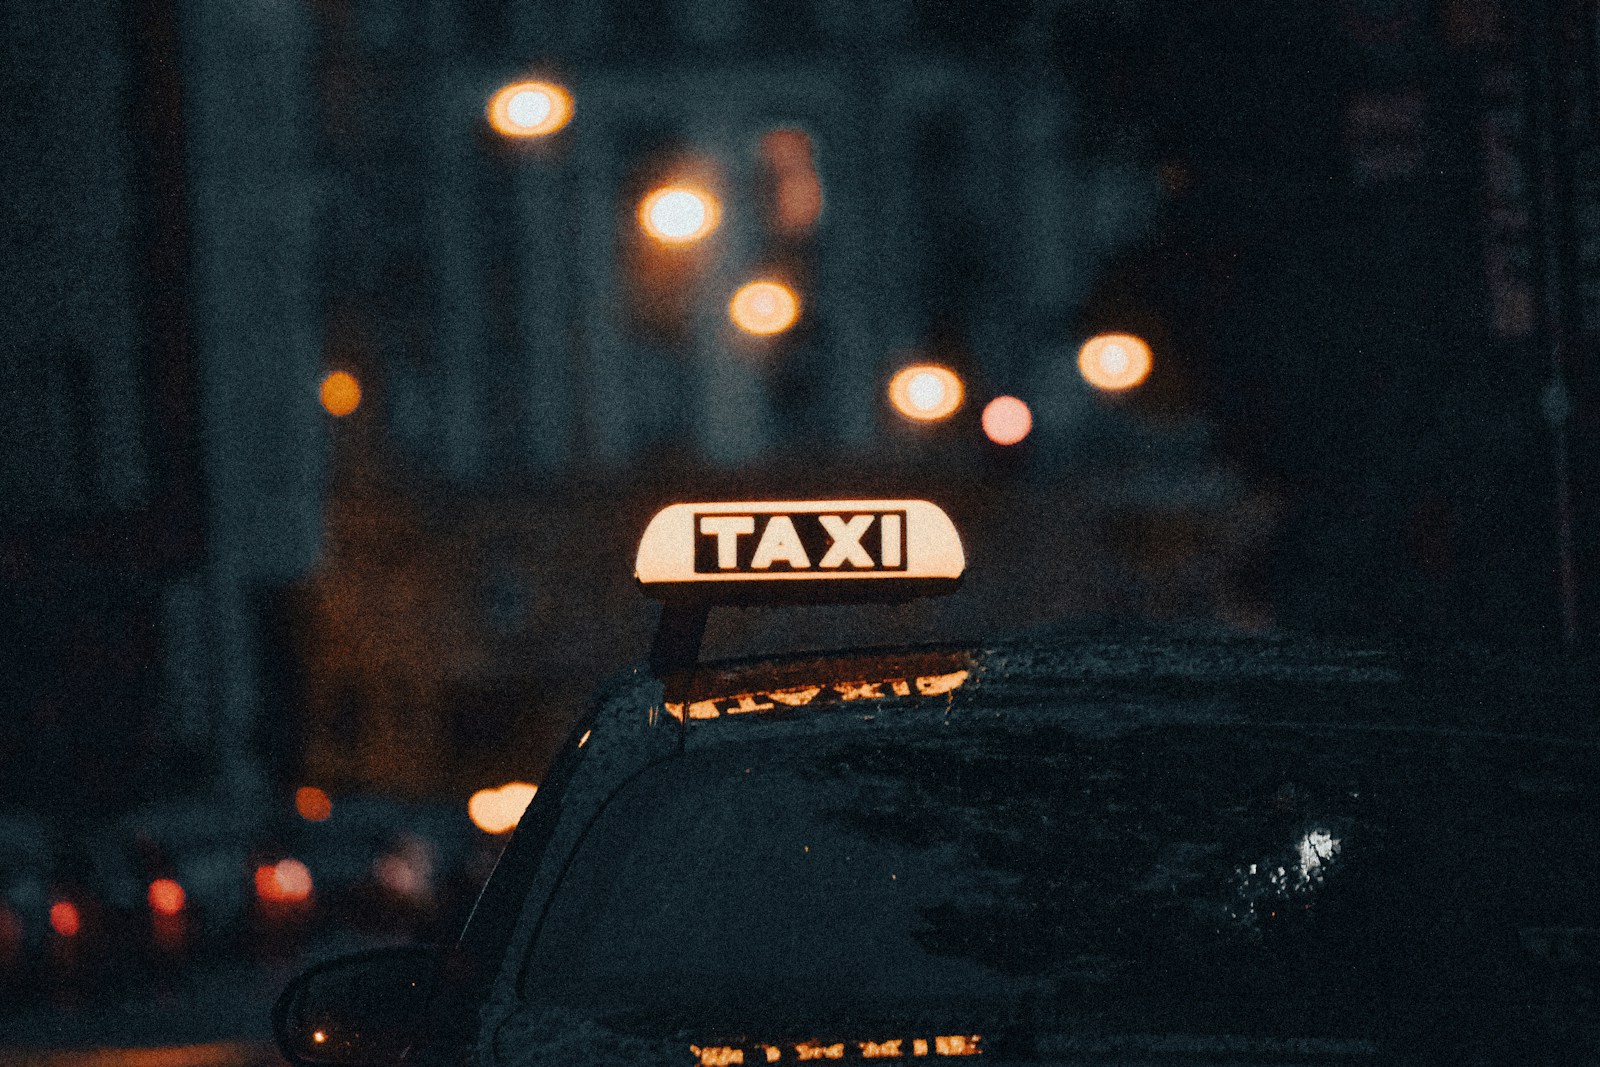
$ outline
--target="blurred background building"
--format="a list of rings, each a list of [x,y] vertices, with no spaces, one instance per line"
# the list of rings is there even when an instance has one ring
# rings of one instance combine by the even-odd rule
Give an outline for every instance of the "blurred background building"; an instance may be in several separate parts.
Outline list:
[[[1075,103],[1049,60],[1048,25],[1024,3],[954,17],[906,4],[687,2],[650,4],[504,3],[474,6],[328,5],[319,8],[317,140],[326,172],[322,256],[330,361],[361,376],[383,431],[407,460],[456,484],[492,484],[576,471],[603,471],[673,450],[727,468],[785,451],[858,455],[884,437],[883,383],[910,351],[939,352],[994,389],[1024,388],[1072,341],[1072,317],[1103,260],[1141,232],[1156,204],[1155,176],[1132,159],[1088,161],[1074,147]],[[503,137],[484,120],[485,103],[501,85],[538,75],[566,86],[578,103],[574,121],[545,139]],[[701,243],[675,249],[648,238],[634,219],[640,200],[656,185],[697,182],[721,204],[721,225]],[[771,274],[797,287],[805,309],[800,326],[759,342],[737,331],[723,310],[738,284]]]
[[[4,193],[7,241],[0,371],[6,414],[0,421],[6,655],[3,800],[71,816],[101,817],[180,784],[238,802],[262,801],[261,592],[303,574],[317,557],[327,438],[304,390],[321,363],[309,13],[293,5],[229,9],[93,2],[57,11],[6,9]]]
[[[249,810],[280,806],[295,783],[451,797],[538,765],[600,673],[638,658],[651,620],[628,580],[630,541],[652,507],[682,493],[914,491],[946,502],[970,532],[983,581],[863,632],[856,618],[734,615],[713,645],[989,632],[1052,616],[1102,612],[1352,632],[1555,639],[1562,580],[1592,599],[1595,372],[1589,247],[1593,57],[1569,31],[1594,25],[1587,5],[1553,5],[1554,25],[1487,0],[1236,6],[1179,13],[1155,2],[780,0],[324,0],[255,4],[90,0],[65,10],[5,13],[5,158],[7,257],[0,334],[0,582],[6,655],[0,803],[100,819],[137,803],[193,793]],[[1156,347],[1156,371],[1135,396],[1099,394],[1078,374],[1078,345],[1100,330],[1136,331]],[[964,380],[968,404],[942,423],[909,423],[885,397],[892,374],[917,360],[944,364]],[[508,136],[487,114],[496,91],[527,78],[564,88],[572,118],[543,137]],[[698,190],[720,221],[703,239],[672,244],[640,226],[641,202],[670,185]],[[757,278],[783,282],[801,303],[795,325],[763,337],[729,321],[732,294]],[[1035,424],[1020,446],[985,441],[978,412],[1000,393],[1026,400]]]

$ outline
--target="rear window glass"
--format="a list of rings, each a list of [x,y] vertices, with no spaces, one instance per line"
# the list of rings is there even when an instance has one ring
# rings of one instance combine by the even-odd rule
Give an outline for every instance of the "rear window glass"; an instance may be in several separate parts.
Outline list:
[[[1489,1019],[1547,1028],[1591,1027],[1594,1019],[1572,1009],[1594,985],[1577,949],[1551,948],[1551,939],[1583,939],[1595,894],[1597,793],[1588,751],[1485,738],[1172,723],[1086,735],[1043,720],[982,728],[947,724],[822,740],[758,742],[686,755],[651,769],[622,790],[595,821],[552,901],[522,975],[523,998],[600,1017],[690,1017],[741,1032],[934,1016],[974,1026],[986,1018],[1095,1019],[1098,1023],[1320,1034],[1370,1034],[1407,1019],[1471,1029]]]

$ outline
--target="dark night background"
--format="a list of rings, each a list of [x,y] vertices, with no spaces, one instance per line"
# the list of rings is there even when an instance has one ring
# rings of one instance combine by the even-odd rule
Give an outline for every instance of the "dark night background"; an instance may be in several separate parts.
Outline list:
[[[89,0],[4,7],[0,309],[0,980],[28,1043],[102,1025],[98,1007],[160,972],[181,1006],[188,975],[241,974],[240,988],[267,988],[304,950],[426,932],[451,920],[495,842],[464,821],[473,790],[537,776],[598,678],[643,656],[654,616],[630,582],[632,540],[659,504],[736,494],[928,496],[949,508],[966,535],[973,570],[957,597],[887,612],[729,612],[714,619],[710,651],[984,636],[1051,619],[1114,615],[1377,640],[1591,648],[1599,631],[1600,11],[1588,0],[1358,0],[1173,4],[1149,0],[494,0],[269,0],[248,4]],[[637,233],[634,205],[655,184],[687,173],[717,186],[726,217],[703,246],[665,252]],[[568,128],[524,143],[496,135],[483,113],[496,88],[527,75],[565,84],[576,103]],[[966,381],[967,404],[945,423],[913,426],[884,400],[890,375],[919,357],[946,363]],[[757,342],[726,326],[724,292],[763,271],[790,279],[806,308],[794,330]],[[1136,333],[1152,345],[1152,376],[1127,394],[1096,393],[1077,374],[1078,345],[1101,331]],[[249,870],[298,854],[318,880],[317,912],[278,911],[248,893]],[[157,875],[186,882],[195,917],[175,938],[150,929],[141,888]],[[1031,405],[1034,433],[1014,447],[984,441],[977,412],[1000,393]],[[794,172],[821,186],[821,217],[783,224],[781,190]],[[360,380],[361,405],[338,419],[319,406],[319,382],[340,369]],[[298,788],[331,793],[335,817],[313,827],[294,814]],[[80,909],[84,929],[66,936],[46,917],[63,900]]]

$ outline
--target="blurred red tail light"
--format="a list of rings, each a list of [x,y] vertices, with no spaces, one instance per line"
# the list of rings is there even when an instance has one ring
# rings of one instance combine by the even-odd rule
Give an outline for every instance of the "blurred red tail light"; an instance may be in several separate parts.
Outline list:
[[[150,884],[147,897],[151,910],[158,915],[171,916],[179,914],[186,907],[186,894],[180,883],[168,878],[159,878]]]
[[[49,910],[49,922],[53,931],[62,938],[72,938],[77,936],[81,929],[81,917],[78,908],[71,901],[59,900],[52,904]]]

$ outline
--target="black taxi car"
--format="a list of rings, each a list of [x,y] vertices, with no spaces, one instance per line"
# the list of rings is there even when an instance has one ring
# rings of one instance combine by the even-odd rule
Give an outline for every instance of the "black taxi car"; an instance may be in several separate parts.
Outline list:
[[[296,980],[277,1005],[275,1024],[282,1051],[295,1064],[675,1064],[685,1067],[970,1057],[1051,1064],[1600,1063],[1600,742],[1594,665],[1474,653],[1343,650],[1283,637],[1059,629],[974,647],[881,650],[713,665],[665,662],[612,681],[566,745],[506,849],[458,943],[445,949],[391,949],[321,965]],[[821,558],[796,526],[797,558]]]

